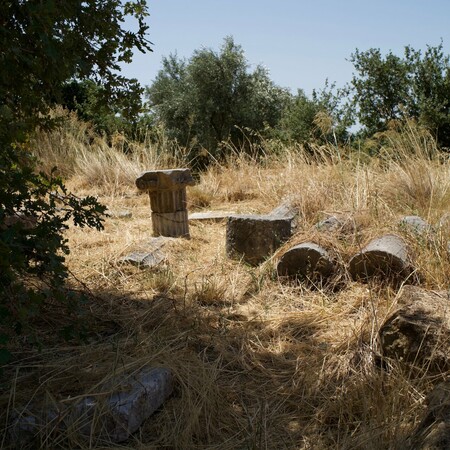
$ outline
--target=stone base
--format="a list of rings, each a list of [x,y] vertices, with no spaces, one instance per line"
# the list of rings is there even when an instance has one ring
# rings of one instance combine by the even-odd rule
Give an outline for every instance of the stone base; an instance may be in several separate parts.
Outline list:
[[[185,211],[180,211],[173,213],[164,213],[152,212],[152,218],[153,232],[154,236],[181,237],[189,237],[188,213],[186,209]]]
[[[286,241],[291,237],[291,218],[282,218],[265,215],[235,215],[229,217],[227,222],[226,239],[226,248],[227,256],[231,258],[241,258],[246,262],[252,265],[257,265],[261,263],[265,260]]]

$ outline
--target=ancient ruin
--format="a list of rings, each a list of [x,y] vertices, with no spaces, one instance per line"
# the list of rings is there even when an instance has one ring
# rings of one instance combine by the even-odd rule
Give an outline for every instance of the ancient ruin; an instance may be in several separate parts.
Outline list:
[[[157,170],[144,172],[136,181],[136,185],[138,189],[149,193],[152,218],[153,232],[154,236],[183,237],[189,237],[189,229],[187,205],[186,186],[191,186],[195,184],[190,171],[190,169]]]

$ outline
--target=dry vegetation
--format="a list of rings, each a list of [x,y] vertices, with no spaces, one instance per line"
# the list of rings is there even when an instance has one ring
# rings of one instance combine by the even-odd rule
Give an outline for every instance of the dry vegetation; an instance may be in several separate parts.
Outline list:
[[[15,362],[5,370],[8,382],[2,386],[0,401],[1,425],[5,433],[12,412],[31,402],[55,402],[82,395],[99,394],[99,386],[115,374],[132,371],[148,365],[165,365],[176,373],[176,391],[159,412],[150,418],[127,444],[112,448],[238,449],[400,449],[422,414],[424,396],[436,382],[450,375],[390,361],[380,370],[377,330],[395,306],[398,291],[388,285],[355,283],[344,272],[334,286],[312,288],[284,283],[275,276],[273,268],[277,255],[256,269],[226,258],[224,223],[191,223],[191,240],[179,239],[165,244],[166,260],[157,270],[143,270],[117,262],[121,256],[143,247],[151,235],[149,199],[135,190],[134,179],[141,170],[176,166],[187,162],[165,156],[163,144],[130,145],[131,153],[124,155],[120,135],[111,146],[92,136],[73,117],[60,132],[36,136],[47,168],[57,164],[75,193],[97,195],[111,211],[130,210],[132,219],[107,218],[104,231],[71,229],[67,234],[72,252],[67,260],[76,289],[90,289],[93,298],[85,308],[85,322],[90,326],[86,343],[56,346],[51,335],[43,336],[43,349],[18,350]],[[191,211],[203,209],[265,214],[289,196],[302,212],[297,232],[286,246],[312,238],[327,248],[336,250],[344,262],[372,237],[391,230],[403,233],[411,248],[423,286],[432,289],[449,289],[450,264],[444,244],[450,237],[448,228],[440,227],[432,246],[397,229],[396,222],[403,215],[417,214],[435,225],[450,208],[450,164],[436,150],[432,138],[412,128],[392,134],[384,156],[374,159],[331,146],[317,148],[316,157],[307,156],[301,149],[287,148],[271,157],[271,142],[267,142],[267,156],[258,161],[238,153],[224,165],[215,165],[200,175],[198,185],[188,191]],[[42,434],[41,448],[85,448],[106,443],[80,441],[74,428],[63,434]],[[358,231],[346,234],[320,234],[312,228],[318,220],[337,213],[348,216]],[[49,324],[65,322],[53,308],[46,318]],[[9,446],[6,432],[2,445]]]

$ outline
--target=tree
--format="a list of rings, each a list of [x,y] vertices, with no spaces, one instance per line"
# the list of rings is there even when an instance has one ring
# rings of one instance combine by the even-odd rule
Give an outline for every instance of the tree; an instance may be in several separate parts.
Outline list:
[[[288,96],[287,91],[278,87],[270,80],[266,70],[259,66],[251,73],[241,47],[235,44],[232,38],[227,37],[219,53],[209,49],[196,50],[189,61],[180,60],[175,54],[163,59],[163,67],[152,85],[146,89],[146,95],[149,101],[149,106],[165,128],[171,138],[177,141],[179,145],[193,149],[195,157],[204,148],[215,158],[220,157],[220,143],[228,139],[239,147],[244,141],[243,130],[248,129],[261,133],[265,126],[273,126],[279,121],[284,103]]]
[[[406,59],[413,61],[414,70],[412,87],[414,94],[416,110],[416,116],[421,124],[430,130],[436,137],[438,142],[443,147],[450,148],[450,57],[443,52],[443,43],[436,47],[428,46],[424,54],[409,47],[405,48],[405,55]]]
[[[358,73],[351,80],[354,96],[354,102],[358,108],[358,118],[360,123],[365,126],[369,134],[385,130],[389,121],[403,118],[405,113],[412,113],[408,109],[411,105],[411,66],[408,62],[389,52],[384,58],[379,49],[370,49],[362,53],[357,49],[350,59]]]
[[[365,52],[356,51],[350,58],[356,70],[351,83],[351,90],[353,94],[353,103],[357,110],[357,115],[360,123],[365,127],[366,133],[370,135],[388,128],[389,121],[410,118],[415,119],[436,136],[439,144],[443,147],[450,147],[450,61],[449,56],[444,55],[442,42],[436,47],[428,46],[425,52],[417,51],[409,47],[405,47],[404,56],[399,57],[389,52],[384,58],[379,49],[371,49]]]
[[[285,105],[280,123],[275,133],[283,142],[294,142],[306,144],[312,141],[321,143],[330,142],[336,145],[340,142],[344,142],[347,138],[347,128],[353,123],[353,119],[349,114],[350,110],[347,106],[342,104],[343,94],[340,90],[336,90],[334,84],[329,84],[327,80],[323,89],[319,90],[314,90],[310,99],[303,90],[298,90],[296,96],[291,96]]]
[[[36,173],[28,137],[37,126],[48,128],[55,126],[48,113],[50,107],[61,100],[64,84],[71,79],[91,79],[103,87],[106,100],[113,101],[129,95],[139,96],[142,92],[136,80],[129,80],[119,74],[120,62],[130,62],[135,48],[144,51],[151,49],[146,38],[147,27],[143,21],[147,13],[145,0],[136,0],[123,3],[118,0],[74,0],[56,1],[26,0],[3,0],[0,4],[0,253],[0,343],[4,342],[13,330],[19,332],[26,327],[31,316],[38,313],[42,304],[49,298],[62,300],[69,298],[60,292],[68,272],[64,263],[64,254],[69,251],[63,233],[70,219],[75,225],[101,228],[104,209],[93,197],[79,198],[66,192],[63,181],[51,174]],[[123,26],[126,16],[134,17],[137,23],[137,31],[131,32]],[[134,114],[133,105],[126,114]]]
[[[136,131],[141,121],[142,115],[136,114],[143,110],[141,96],[136,97],[132,92],[129,97],[125,91],[123,96],[119,98],[114,102],[104,100],[109,98],[103,86],[89,79],[83,80],[73,79],[63,85],[61,99],[59,102],[62,106],[70,111],[76,112],[78,117],[82,120],[91,123],[95,131],[108,137],[118,132],[132,139],[136,138]]]

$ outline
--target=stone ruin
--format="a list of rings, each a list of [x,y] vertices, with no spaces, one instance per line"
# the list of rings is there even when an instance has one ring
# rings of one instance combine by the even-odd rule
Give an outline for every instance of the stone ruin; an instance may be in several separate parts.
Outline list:
[[[187,205],[186,186],[191,186],[195,184],[189,169],[184,169],[157,170],[144,172],[136,181],[136,185],[138,189],[149,193],[153,231],[154,236],[181,237],[189,237],[189,227]]]
[[[226,220],[226,252],[228,257],[240,260],[251,265],[259,265],[268,259],[286,242],[291,238],[293,230],[297,224],[298,210],[290,200],[284,202],[267,215],[236,214],[227,212],[211,213],[196,213],[188,217],[186,187],[195,184],[189,168],[145,171],[135,182],[138,189],[149,193],[153,231],[153,236],[182,237],[189,237],[189,220],[204,220],[219,221]],[[348,264],[348,272],[352,279],[366,281],[373,278],[404,280],[414,273],[413,261],[403,237],[391,233],[373,239],[351,258]],[[279,276],[284,277],[310,279],[319,277],[325,279],[337,271],[342,271],[342,266],[335,261],[332,249],[325,249],[315,242],[307,241],[296,245],[286,250],[278,260],[276,269]],[[434,234],[434,229],[428,223],[418,216],[405,216],[398,223],[399,229],[429,240]],[[316,231],[329,232],[355,233],[356,229],[354,221],[342,217],[332,216],[315,224]],[[123,260],[143,266],[154,267],[163,259],[160,254],[156,258],[144,252],[138,252]],[[447,245],[450,256],[450,241]]]

